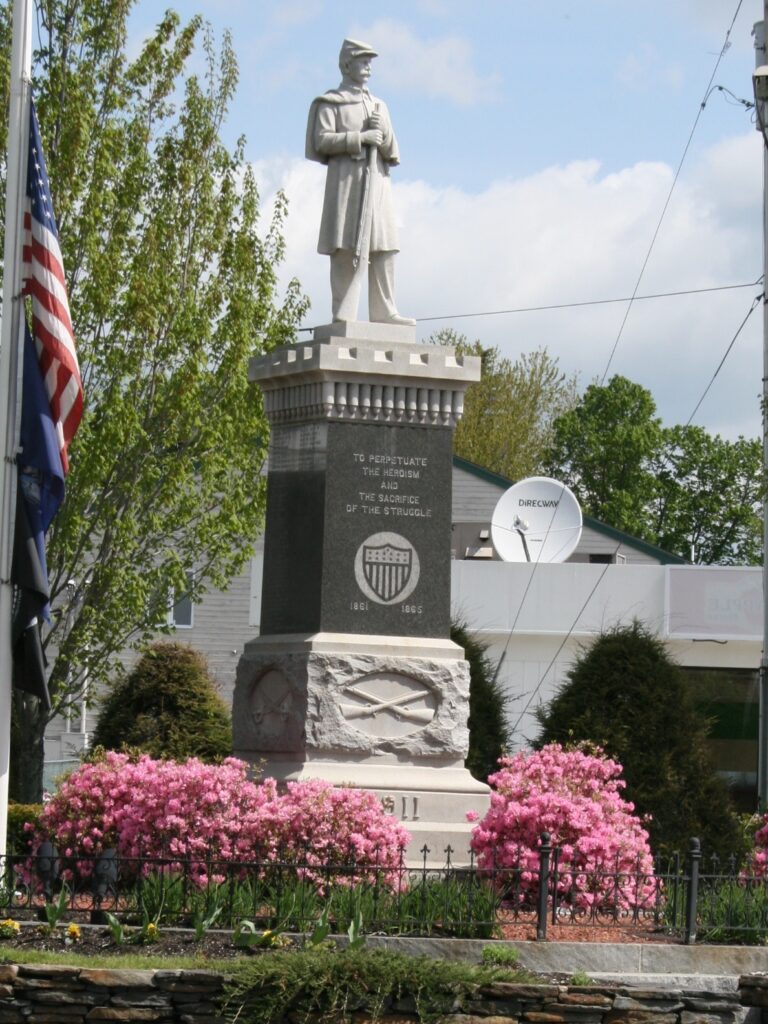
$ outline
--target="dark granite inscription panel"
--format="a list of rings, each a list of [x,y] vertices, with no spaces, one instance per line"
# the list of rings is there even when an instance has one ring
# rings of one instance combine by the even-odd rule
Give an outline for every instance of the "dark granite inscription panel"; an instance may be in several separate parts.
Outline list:
[[[321,627],[323,631],[400,636],[448,637],[450,625],[450,560],[452,433],[450,429],[335,422],[328,424],[327,447],[325,536],[323,563]]]

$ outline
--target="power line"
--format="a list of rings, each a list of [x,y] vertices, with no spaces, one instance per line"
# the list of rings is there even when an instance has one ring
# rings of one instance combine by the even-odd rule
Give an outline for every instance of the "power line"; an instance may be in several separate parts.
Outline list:
[[[595,306],[632,301],[639,301],[711,293],[753,287],[761,282],[761,277],[756,280],[744,283],[691,289],[685,289],[624,297],[609,298],[561,303],[555,303],[533,306],[450,314],[436,315],[416,318],[419,324],[438,320],[452,320],[479,317],[493,316]],[[312,332],[316,327],[301,327],[298,332]]]
[[[723,366],[742,330],[757,306],[766,296],[762,293],[755,297],[749,310],[737,329],[713,375],[697,403],[693,411],[684,425],[689,426],[705,398]]]
[[[562,650],[571,636],[581,616],[600,584],[608,568],[611,563],[607,563],[576,615],[574,620],[549,663],[511,729],[514,734],[531,704],[539,692]],[[741,322],[725,351],[712,377],[687,421],[685,425],[689,426],[722,368],[735,343],[753,312],[764,298],[766,294],[762,293],[754,298],[749,310]],[[513,624],[513,629],[518,619],[532,580],[532,573]],[[511,638],[511,630],[497,667],[497,673],[506,654]],[[621,545],[619,542],[614,552],[615,557]]]
[[[603,579],[611,563],[606,563],[596,582],[590,591],[548,665],[531,694],[525,706],[519,715],[512,729],[512,733],[514,734],[535,697],[539,691],[562,650],[572,634],[581,616]],[[618,554],[621,543],[620,541],[614,552],[613,558]]]
[[[565,303],[547,304],[538,306],[520,307],[498,310],[425,317],[416,318],[419,323],[445,319],[458,319],[474,317],[490,316],[594,306],[631,301],[630,297],[618,297],[593,300],[588,300]],[[666,292],[654,293],[633,297],[634,301],[646,300],[699,294],[752,287],[759,281],[694,289],[684,289]]]
[[[538,555],[534,563],[522,596],[515,616],[510,628],[506,643],[501,655],[497,663],[494,675],[494,683],[496,680],[505,657],[513,634],[525,603],[528,592],[532,584],[535,573],[540,563],[540,557],[550,533],[558,510],[559,502],[565,491],[566,485],[562,483],[562,489],[557,502],[554,507],[549,521],[547,527],[543,542],[539,550]]]
[[[712,84],[720,63],[730,45],[730,35],[744,0],[738,0],[736,9],[722,47],[716,61],[702,101],[699,107],[668,193],[646,254],[639,272],[632,297],[630,298],[615,341],[610,354],[600,384],[604,383],[623,332],[637,292],[649,261],[680,174],[701,115],[705,107],[712,88]]]

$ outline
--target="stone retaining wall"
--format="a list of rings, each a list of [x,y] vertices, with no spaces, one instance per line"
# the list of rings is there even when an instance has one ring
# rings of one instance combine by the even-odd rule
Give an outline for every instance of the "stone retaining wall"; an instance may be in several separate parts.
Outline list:
[[[103,1021],[152,1022],[159,1024],[224,1024],[217,1003],[223,987],[223,977],[211,972],[191,970],[152,970],[94,969],[47,965],[0,965],[0,1024],[80,1024]],[[738,990],[728,993],[673,989],[635,989],[625,986],[525,985],[501,982],[479,987],[473,996],[443,1018],[444,1024],[652,1024],[768,1024],[768,974],[741,976]],[[413,999],[406,996],[388,1007],[381,1024],[414,1024],[418,1020]],[[366,1024],[370,1019],[364,1011],[354,1014],[355,1024]],[[296,1024],[292,1017],[278,1024]]]
[[[187,970],[156,970],[94,969],[52,965],[0,965],[0,1024],[81,1024],[85,1022],[157,1022],[161,1024],[222,1024],[216,1001],[222,990],[224,978],[211,972]]]

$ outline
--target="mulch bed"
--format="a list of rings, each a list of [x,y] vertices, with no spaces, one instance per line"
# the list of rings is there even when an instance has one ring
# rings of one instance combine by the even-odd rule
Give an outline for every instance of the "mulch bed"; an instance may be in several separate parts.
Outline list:
[[[554,925],[550,923],[547,928],[547,942],[578,942],[601,943],[656,943],[679,944],[682,940],[680,936],[671,935],[652,923],[641,923],[629,925],[610,924],[602,925],[588,925],[566,924]],[[502,925],[503,939],[510,941],[536,941],[535,925],[523,924]]]
[[[128,953],[145,954],[152,958],[194,957],[203,960],[230,960],[252,954],[233,945],[232,932],[210,930],[198,942],[191,931],[168,929],[161,929],[156,941],[142,945],[130,940],[138,934],[138,929],[128,933],[126,941],[121,944],[116,943],[108,929],[98,926],[80,925],[80,938],[73,941],[66,938],[66,926],[59,927],[54,934],[46,934],[45,928],[31,923],[23,925],[17,938],[0,941],[0,954],[11,947],[27,950],[63,952],[70,951],[85,955],[116,956]],[[549,925],[547,932],[547,942],[642,943],[679,943],[680,939],[650,925],[612,926]],[[529,924],[513,924],[503,926],[503,939],[510,941],[534,941],[536,937],[535,927]]]
[[[232,933],[212,930],[206,933],[200,941],[195,941],[194,934],[188,931],[170,930],[161,930],[156,941],[142,945],[131,941],[131,933],[122,944],[116,943],[107,929],[99,926],[80,926],[80,937],[74,941],[66,938],[66,926],[58,928],[54,934],[46,934],[44,928],[32,924],[23,926],[17,938],[0,941],[0,955],[11,948],[41,952],[71,952],[84,955],[117,956],[128,954],[145,954],[153,959],[179,956],[194,957],[204,960],[233,959],[246,955],[243,950],[233,945]]]

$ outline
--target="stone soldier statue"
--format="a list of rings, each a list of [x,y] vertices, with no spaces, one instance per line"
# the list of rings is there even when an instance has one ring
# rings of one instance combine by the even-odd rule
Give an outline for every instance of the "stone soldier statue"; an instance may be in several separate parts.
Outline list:
[[[326,186],[318,246],[319,253],[330,255],[333,321],[356,320],[363,277],[367,264],[369,292],[369,319],[374,322],[412,326],[416,321],[398,315],[394,298],[394,259],[399,247],[389,179],[390,167],[399,163],[399,152],[386,105],[368,93],[367,84],[371,71],[371,59],[378,54],[367,43],[345,38],[338,58],[343,80],[338,89],[330,91],[312,101],[308,119],[306,156],[327,165]]]

